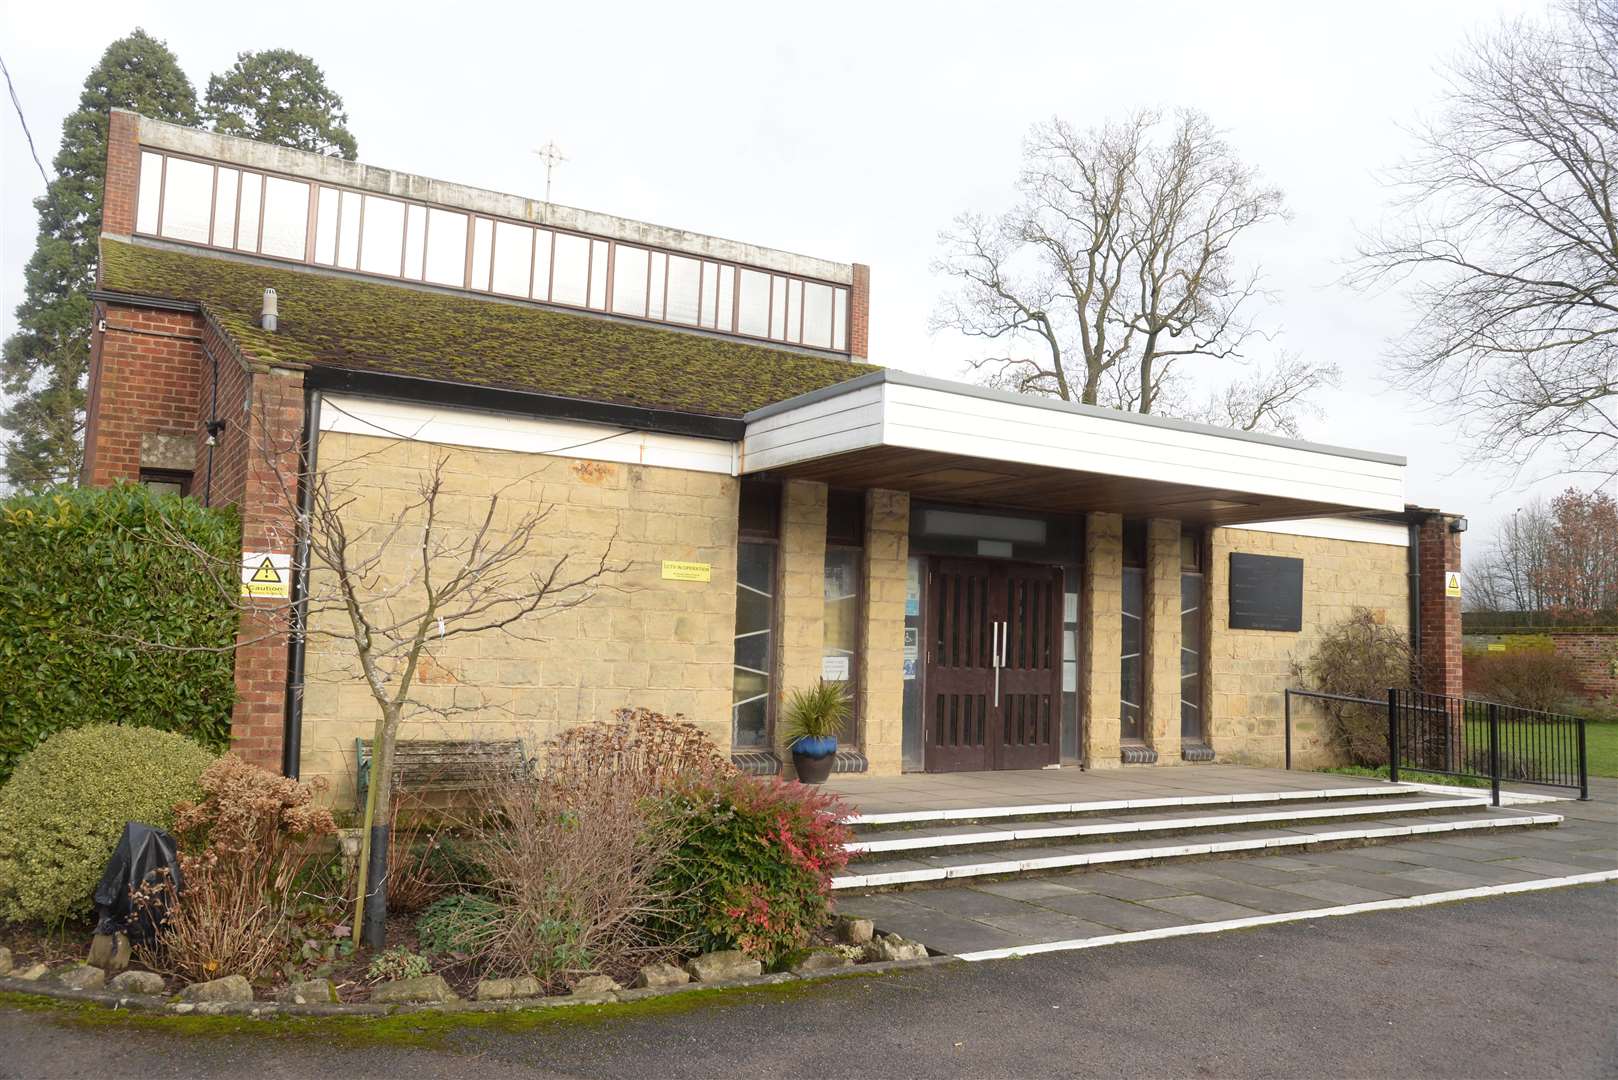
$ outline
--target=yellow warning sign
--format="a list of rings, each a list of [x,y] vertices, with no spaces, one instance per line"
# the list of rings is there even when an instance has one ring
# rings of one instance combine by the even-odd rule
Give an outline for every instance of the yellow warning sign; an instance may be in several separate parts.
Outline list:
[[[288,599],[290,595],[290,554],[257,552],[243,554],[241,577],[241,596],[245,598],[266,599]]]
[[[1457,571],[1445,571],[1445,597],[1450,598],[1458,598],[1462,596],[1461,581],[1461,574]]]
[[[664,560],[661,565],[661,578],[668,580],[707,582],[711,581],[711,564],[707,563]]]

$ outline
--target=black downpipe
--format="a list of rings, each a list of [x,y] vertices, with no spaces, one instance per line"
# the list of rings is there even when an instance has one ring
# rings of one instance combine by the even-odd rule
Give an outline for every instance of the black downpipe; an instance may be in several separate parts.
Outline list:
[[[283,774],[295,780],[300,776],[302,716],[305,680],[305,653],[310,553],[309,528],[312,519],[317,463],[321,394],[317,389],[305,392],[304,408],[305,414],[299,481],[299,518],[295,549],[292,603],[293,624],[289,642],[288,677],[283,744]]]
[[[206,477],[203,498],[203,506],[211,506],[211,487],[214,469],[215,446],[218,436],[218,357],[204,344],[204,350],[209,357],[211,368],[211,393],[210,416],[206,428],[208,435],[206,442],[207,452]]]

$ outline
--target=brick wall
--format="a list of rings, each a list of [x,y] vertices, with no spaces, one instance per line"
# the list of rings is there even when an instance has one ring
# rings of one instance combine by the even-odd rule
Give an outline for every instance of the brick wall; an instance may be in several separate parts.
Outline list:
[[[521,738],[535,746],[573,724],[606,718],[619,706],[642,706],[686,716],[728,749],[732,676],[738,483],[730,476],[539,455],[444,447],[328,432],[319,441],[320,467],[354,497],[344,517],[356,531],[391,524],[401,503],[413,496],[435,453],[447,455],[442,513],[470,522],[496,490],[502,493],[501,523],[536,507],[550,506],[549,516],[532,546],[534,570],[545,570],[563,553],[574,576],[592,566],[611,542],[611,561],[628,569],[608,579],[581,605],[553,610],[518,637],[497,632],[449,638],[430,647],[418,695],[430,707],[467,711],[407,720],[404,738]],[[352,647],[343,640],[345,615],[330,610],[311,624],[339,635],[309,641],[301,771],[331,779],[338,802],[351,798],[354,737],[370,737],[378,709],[353,670]],[[662,560],[706,562],[712,566],[710,582],[662,580]],[[388,549],[383,574],[398,575],[414,564],[416,548],[405,542]],[[331,574],[314,574],[315,596],[330,592]]]
[[[155,434],[196,437],[200,390],[205,383],[206,366],[201,347],[202,329],[200,316],[109,303],[102,308],[108,329],[94,336],[83,481],[94,486],[139,479],[142,435]]]
[[[1435,513],[1424,520],[1418,529],[1420,582],[1419,590],[1420,656],[1424,689],[1430,692],[1459,696],[1463,693],[1461,598],[1445,596],[1445,576],[1447,571],[1459,572],[1461,568],[1461,534],[1450,530],[1451,517]]]
[[[1502,646],[1505,652],[1529,650],[1554,652],[1567,658],[1575,667],[1576,695],[1590,701],[1618,701],[1618,627],[1594,626],[1586,628],[1551,629],[1547,628],[1504,628],[1498,632],[1484,630],[1465,633],[1462,648],[1474,656],[1494,645]]]
[[[1274,767],[1284,763],[1283,690],[1300,684],[1293,667],[1308,660],[1324,632],[1348,618],[1356,607],[1368,608],[1376,619],[1400,631],[1408,632],[1408,553],[1405,547],[1227,528],[1213,530],[1207,578],[1211,616],[1205,667],[1208,689],[1208,739],[1220,761]],[[1299,558],[1304,561],[1303,630],[1297,633],[1229,628],[1229,558],[1231,551]],[[1326,741],[1319,708],[1305,703],[1296,710],[1294,728],[1294,765],[1304,769],[1337,763]]]
[[[849,342],[851,354],[858,358],[869,358],[870,267],[856,262],[853,266],[852,283],[850,291],[850,321]]]
[[[138,119],[135,113],[115,108],[109,115],[108,150],[101,231],[110,235],[129,236],[134,232],[138,195],[138,175],[140,164],[138,137]]]

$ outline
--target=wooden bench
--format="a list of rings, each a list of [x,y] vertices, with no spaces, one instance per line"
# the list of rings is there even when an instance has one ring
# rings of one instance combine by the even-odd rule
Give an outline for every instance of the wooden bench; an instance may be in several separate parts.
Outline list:
[[[484,741],[460,740],[400,740],[395,743],[392,770],[395,790],[446,791],[484,788],[496,782],[520,776],[528,764],[522,740]],[[371,740],[356,738],[357,802],[363,807],[371,774]]]

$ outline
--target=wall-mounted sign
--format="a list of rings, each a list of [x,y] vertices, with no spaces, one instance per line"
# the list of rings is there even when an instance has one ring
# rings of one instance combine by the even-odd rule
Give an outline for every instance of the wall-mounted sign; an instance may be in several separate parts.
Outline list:
[[[821,678],[828,682],[840,682],[848,680],[850,669],[850,658],[846,655],[834,655],[823,656]]]
[[[1302,629],[1303,564],[1301,559],[1238,553],[1230,553],[1230,605],[1229,624],[1230,628],[1296,632]]]
[[[1489,643],[1487,646],[1487,652],[1499,652],[1503,653],[1507,651],[1506,645],[1502,643]]]
[[[244,552],[242,557],[241,576],[241,596],[245,598],[266,599],[290,599],[290,554],[259,552]]]
[[[711,563],[664,560],[661,565],[661,578],[667,580],[709,582],[711,578]]]
[[[1458,598],[1462,597],[1461,574],[1457,571],[1445,571],[1445,597],[1450,598]]]

